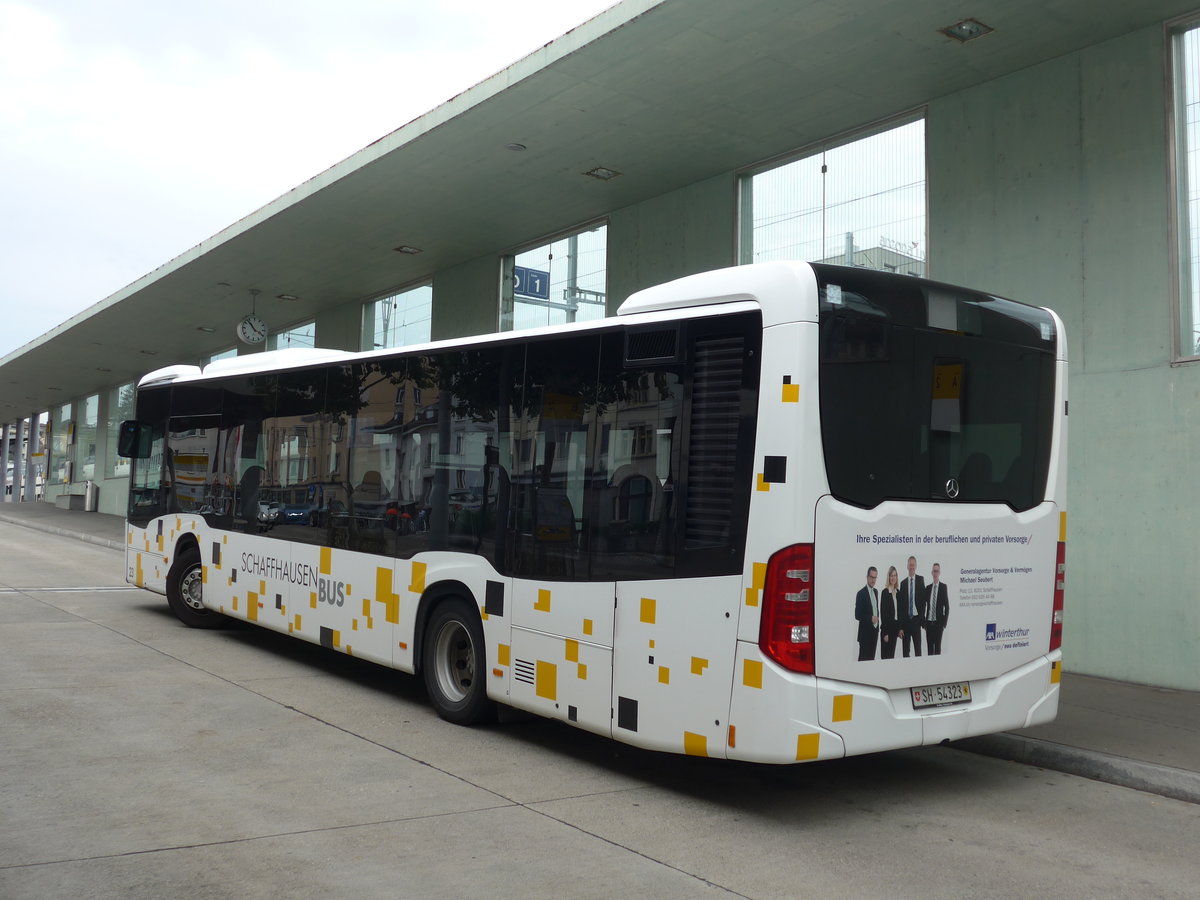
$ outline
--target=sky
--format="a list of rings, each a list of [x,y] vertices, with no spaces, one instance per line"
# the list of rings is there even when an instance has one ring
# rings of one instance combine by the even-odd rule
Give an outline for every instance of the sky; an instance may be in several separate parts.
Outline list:
[[[159,0],[0,0],[0,359],[312,177],[608,8],[617,0],[425,0],[220,0],[180,5]]]

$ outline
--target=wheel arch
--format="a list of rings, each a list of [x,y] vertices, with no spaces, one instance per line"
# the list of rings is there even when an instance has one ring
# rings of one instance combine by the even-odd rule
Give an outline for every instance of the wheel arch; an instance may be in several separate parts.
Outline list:
[[[478,604],[473,591],[462,582],[456,579],[445,579],[426,587],[419,600],[413,635],[413,661],[415,673],[420,674],[423,667],[423,648],[426,624],[433,611],[442,601],[454,597],[460,597],[472,604],[478,612]]]
[[[174,553],[169,564],[173,568],[179,557],[189,550],[194,550],[200,557],[203,565],[203,557],[201,553],[198,540],[194,533],[190,532],[184,532],[176,542],[174,549]]]

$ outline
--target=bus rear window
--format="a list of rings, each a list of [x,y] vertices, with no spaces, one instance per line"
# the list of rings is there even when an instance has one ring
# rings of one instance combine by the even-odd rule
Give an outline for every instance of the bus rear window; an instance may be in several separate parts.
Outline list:
[[[886,499],[1003,502],[1018,511],[1032,508],[1043,500],[1049,461],[1054,399],[1055,337],[1052,318],[1042,310],[916,279],[899,283],[870,272],[816,266],[821,284],[820,351],[820,399],[823,447],[831,493],[845,502],[870,509]]]

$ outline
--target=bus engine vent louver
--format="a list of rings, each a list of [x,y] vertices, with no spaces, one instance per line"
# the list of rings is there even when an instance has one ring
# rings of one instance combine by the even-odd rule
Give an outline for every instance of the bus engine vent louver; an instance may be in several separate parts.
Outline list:
[[[625,365],[667,364],[678,361],[679,347],[679,330],[675,328],[657,328],[652,330],[631,330],[626,333]]]
[[[517,681],[531,685],[535,685],[535,666],[533,662],[528,660],[514,659],[513,677]]]
[[[730,541],[729,531],[734,502],[735,469],[739,427],[740,395],[743,378],[744,339],[737,336],[700,339],[695,344],[691,431],[688,457],[685,546],[690,549],[724,545]]]

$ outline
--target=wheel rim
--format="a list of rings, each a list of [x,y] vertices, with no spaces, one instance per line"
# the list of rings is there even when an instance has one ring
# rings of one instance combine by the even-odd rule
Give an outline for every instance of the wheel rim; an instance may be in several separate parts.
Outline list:
[[[188,569],[181,580],[179,593],[181,598],[190,609],[196,612],[207,612],[202,602],[202,571],[200,565]]]
[[[470,634],[459,621],[450,621],[443,624],[436,636],[434,650],[434,667],[437,684],[442,694],[451,702],[460,702],[467,697],[474,680],[475,664],[475,653]]]

